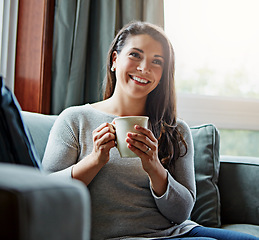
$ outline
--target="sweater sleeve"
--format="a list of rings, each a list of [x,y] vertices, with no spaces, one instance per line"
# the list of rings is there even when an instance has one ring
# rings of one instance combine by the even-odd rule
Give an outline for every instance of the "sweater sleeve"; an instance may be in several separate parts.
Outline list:
[[[196,197],[196,191],[194,171],[194,154],[192,138],[190,130],[186,123],[179,121],[178,124],[182,133],[187,144],[187,153],[176,161],[171,175],[168,171],[168,184],[166,192],[161,196],[157,197],[150,186],[151,191],[154,198],[157,206],[160,212],[169,220],[174,223],[179,224],[186,220],[190,215],[192,209],[194,205]]]
[[[70,113],[69,109],[63,111],[59,116],[55,122],[51,130],[43,158],[42,163],[43,169],[51,173],[55,172],[55,175],[61,175],[67,177],[71,177],[72,166],[77,162],[78,158],[79,146],[77,136],[78,127],[76,127],[76,121],[70,121],[71,117],[71,113]]]

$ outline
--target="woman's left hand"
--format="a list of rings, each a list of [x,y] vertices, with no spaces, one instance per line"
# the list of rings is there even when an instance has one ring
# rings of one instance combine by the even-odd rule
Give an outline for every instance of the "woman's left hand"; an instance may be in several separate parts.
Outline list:
[[[158,141],[150,130],[139,126],[140,125],[135,125],[135,129],[140,133],[133,133],[129,132],[127,135],[126,141],[128,144],[128,148],[140,157],[142,161],[143,169],[148,173],[155,169],[160,162],[158,156]]]
[[[157,196],[162,196],[165,192],[167,188],[167,172],[160,162],[158,155],[158,141],[150,130],[136,125],[135,128],[139,133],[131,133],[131,132],[127,134],[126,142],[128,143],[128,147],[141,158],[143,170],[147,172],[150,179],[153,190]]]

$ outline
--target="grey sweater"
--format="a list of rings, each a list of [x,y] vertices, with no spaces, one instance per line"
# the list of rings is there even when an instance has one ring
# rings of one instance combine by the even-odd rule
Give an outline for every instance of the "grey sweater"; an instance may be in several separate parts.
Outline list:
[[[188,145],[188,150],[187,154],[176,161],[172,174],[168,173],[168,186],[164,195],[158,198],[151,188],[148,176],[142,167],[140,158],[120,158],[119,151],[115,148],[111,149],[109,162],[104,166],[88,186],[91,195],[92,213],[92,226],[91,239],[95,240],[110,239],[138,238],[149,239],[170,236],[176,236],[181,235],[198,225],[188,219],[194,204],[196,191],[195,186],[193,155],[193,145],[189,127],[182,120],[178,120],[178,126],[182,133]],[[67,109],[62,112],[55,122],[51,130],[43,159],[43,166],[45,170],[69,177],[71,177],[71,170],[73,165],[84,158],[91,153],[93,145],[92,138],[92,131],[105,122],[111,122],[116,116],[96,110],[91,105],[87,105],[72,107]]]

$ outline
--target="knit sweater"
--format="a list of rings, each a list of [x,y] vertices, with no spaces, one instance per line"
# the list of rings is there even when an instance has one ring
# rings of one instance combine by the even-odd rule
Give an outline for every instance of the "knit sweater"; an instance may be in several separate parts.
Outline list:
[[[170,236],[178,236],[184,234],[198,224],[188,220],[195,201],[195,185],[193,155],[193,145],[190,130],[186,123],[177,119],[178,128],[183,135],[188,147],[188,151],[186,155],[178,159],[175,163],[171,174],[167,171],[168,181],[167,191],[160,197],[156,196],[151,187],[147,173],[143,170],[140,158],[121,158],[116,147],[110,149],[110,160],[99,172],[88,186],[91,195],[92,219],[91,239],[95,240],[110,239],[149,239]],[[58,175],[63,175],[70,178],[72,166],[83,159],[91,153],[93,145],[92,134],[93,130],[106,121],[111,123],[116,116],[96,110],[89,104],[79,106],[71,107],[63,111],[56,120],[51,130],[42,163],[44,169]]]

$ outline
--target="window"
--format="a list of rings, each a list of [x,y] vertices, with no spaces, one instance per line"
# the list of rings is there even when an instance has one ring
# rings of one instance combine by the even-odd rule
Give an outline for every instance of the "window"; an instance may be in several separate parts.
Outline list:
[[[2,70],[2,53],[1,55],[2,51],[2,44],[3,28],[3,16],[4,4],[3,0],[0,0],[0,73],[1,77],[3,75]]]
[[[17,27],[18,5],[18,0],[0,0],[0,75],[4,77],[6,85],[13,91],[14,79],[15,60],[16,44],[16,33]]]
[[[176,70],[175,75],[178,98],[178,110],[179,116],[186,120],[189,125],[194,125],[211,122],[219,128],[221,133],[221,154],[246,155],[259,157],[259,73],[257,65],[259,61],[259,30],[258,26],[259,18],[257,11],[259,4],[258,0],[185,0],[165,0],[165,30],[172,42],[176,56]]]

